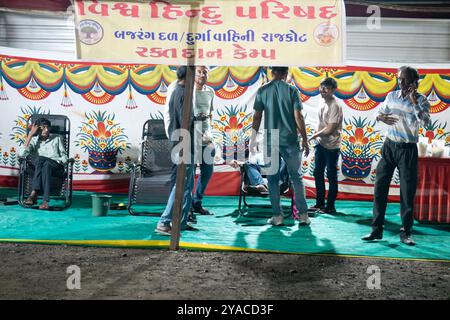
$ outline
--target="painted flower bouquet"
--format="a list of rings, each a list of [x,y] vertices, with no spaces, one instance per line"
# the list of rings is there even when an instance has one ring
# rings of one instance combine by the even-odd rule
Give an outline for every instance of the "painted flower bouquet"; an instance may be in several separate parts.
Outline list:
[[[107,111],[99,112],[85,113],[85,117],[86,121],[82,122],[81,126],[79,127],[80,131],[77,135],[76,145],[81,147],[85,151],[89,152],[89,164],[98,171],[103,172],[108,172],[114,168],[116,163],[117,154],[130,147],[130,145],[127,141],[127,137],[124,133],[124,129],[121,128],[119,123],[115,121],[115,115],[107,114]]]
[[[235,106],[225,107],[223,111],[218,111],[217,117],[215,117],[213,127],[214,133],[213,133],[215,141],[223,146],[223,153],[222,155],[223,159],[233,159],[242,158],[248,151],[248,144],[251,134],[252,122],[253,118],[251,113],[246,113],[247,105],[239,107],[240,106]]]
[[[341,148],[342,160],[342,172],[347,179],[355,181],[361,181],[370,174],[372,162],[380,157],[382,144],[383,144],[381,137],[380,132],[374,129],[375,121],[371,122],[366,118],[358,118],[354,117],[350,120],[344,119]]]

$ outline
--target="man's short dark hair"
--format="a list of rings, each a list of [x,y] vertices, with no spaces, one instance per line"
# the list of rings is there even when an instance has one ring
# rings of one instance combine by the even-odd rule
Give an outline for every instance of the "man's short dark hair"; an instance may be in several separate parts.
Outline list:
[[[45,117],[41,117],[36,120],[36,124],[39,126],[46,126],[50,127],[51,126],[51,122],[46,118]]]
[[[282,75],[285,74],[287,74],[289,69],[288,67],[276,66],[274,67],[272,67],[272,72]]]
[[[177,72],[177,76],[178,80],[184,80],[186,76],[187,71],[187,67],[185,66],[180,66],[179,68],[178,66]]]
[[[412,67],[408,66],[403,66],[398,69],[399,73],[401,71],[403,71],[407,73],[409,78],[415,83],[417,83],[419,80],[419,75],[418,70]]]
[[[337,88],[337,84],[336,80],[330,77],[327,77],[321,81],[320,85],[328,88],[335,89]]]

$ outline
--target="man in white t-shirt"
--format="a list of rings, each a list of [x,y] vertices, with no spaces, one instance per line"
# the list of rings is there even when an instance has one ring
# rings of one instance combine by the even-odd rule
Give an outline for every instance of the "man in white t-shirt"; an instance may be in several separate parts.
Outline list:
[[[316,212],[333,214],[336,213],[335,202],[338,191],[337,168],[340,151],[341,136],[343,117],[342,107],[337,102],[334,96],[337,86],[337,81],[329,77],[322,80],[319,90],[322,98],[320,102],[319,119],[318,127],[316,131],[310,139],[314,139],[318,142],[315,148],[315,165],[314,174],[316,190],[316,204],[308,209],[309,214],[313,216]],[[329,186],[327,201],[325,206],[325,182],[324,173],[326,167]]]
[[[213,172],[214,165],[215,147],[212,141],[212,135],[211,126],[213,107],[214,90],[206,84],[208,76],[209,68],[205,66],[196,66],[195,71],[195,78],[193,98],[193,112],[195,124],[194,131],[193,143],[199,143],[195,150],[196,155],[195,158],[200,166],[200,172],[193,197],[192,206],[193,212],[203,215],[210,215],[210,212],[202,207],[202,201],[205,191]],[[168,88],[165,107],[163,114],[166,133],[167,136],[170,122],[168,103],[172,92],[176,85],[180,81],[184,81],[184,76],[181,80],[177,73],[178,80],[171,83]],[[191,223],[195,221],[195,218],[191,213],[190,218]],[[174,183],[174,175],[172,183]]]
[[[212,176],[214,167],[215,147],[212,141],[212,128],[211,124],[213,108],[214,90],[206,84],[208,78],[209,68],[205,66],[196,66],[195,71],[195,77],[193,101],[194,123],[194,143],[196,144],[195,153],[195,160],[200,166],[200,171],[192,201],[192,208],[194,213],[198,213],[202,215],[209,215],[212,213],[202,207],[202,200],[208,184]]]

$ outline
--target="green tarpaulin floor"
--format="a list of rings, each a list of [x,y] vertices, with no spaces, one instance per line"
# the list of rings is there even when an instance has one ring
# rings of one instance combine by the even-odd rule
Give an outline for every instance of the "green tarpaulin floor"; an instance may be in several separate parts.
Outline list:
[[[264,224],[271,214],[269,209],[251,209],[240,217],[237,213],[238,197],[206,197],[203,205],[215,214],[211,216],[198,216],[197,231],[182,231],[181,236],[180,248],[207,250],[235,250],[277,252],[304,254],[323,254],[413,259],[450,260],[450,225],[414,224],[413,237],[418,244],[412,248],[399,242],[400,217],[399,212],[399,204],[389,204],[383,240],[374,242],[363,242],[359,238],[369,232],[372,213],[372,202],[338,201],[337,206],[338,213],[333,215],[320,215],[312,219],[311,226],[299,226],[297,221],[288,218],[285,226],[275,227]],[[93,217],[90,192],[75,192],[71,208],[63,211],[45,211],[23,208],[18,205],[0,206],[0,242],[29,242],[105,246],[140,247],[168,247],[170,238],[153,233],[159,217],[131,216],[127,210],[109,210],[107,217]],[[1,196],[15,197],[15,189],[0,189]],[[126,195],[113,195],[113,203],[127,202]],[[250,202],[269,204],[269,199],[251,198]],[[157,206],[153,208],[162,212],[164,206]],[[308,205],[312,205],[315,201],[308,198]]]

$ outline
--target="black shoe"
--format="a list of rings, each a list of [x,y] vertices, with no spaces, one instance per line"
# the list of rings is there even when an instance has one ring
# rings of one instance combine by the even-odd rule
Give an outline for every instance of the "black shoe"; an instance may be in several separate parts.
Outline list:
[[[334,208],[330,208],[326,207],[326,208],[319,210],[319,213],[324,214],[333,214],[337,213],[336,209],[333,207]]]
[[[317,205],[312,206],[307,209],[309,213],[310,212],[314,212],[325,209],[325,206],[323,205],[319,205],[315,204]]]
[[[413,240],[410,235],[402,234],[400,234],[400,240],[401,242],[406,244],[410,246],[414,246],[416,244]]]
[[[188,222],[191,223],[196,224],[197,222],[196,216],[194,215],[193,211],[190,211],[188,217]]]
[[[283,182],[280,186],[280,194],[285,194],[289,189],[289,183],[287,182]]]
[[[211,212],[206,209],[202,208],[204,207],[198,206],[200,207],[193,207],[193,212],[195,213],[199,213],[201,215],[214,215]]]
[[[378,240],[382,239],[382,233],[376,232],[371,232],[371,233],[367,235],[362,237],[361,240],[370,241],[378,239]]]

